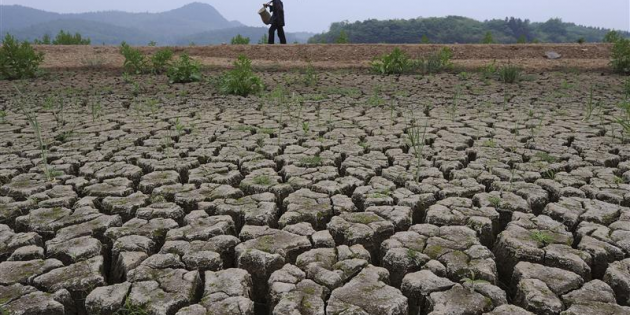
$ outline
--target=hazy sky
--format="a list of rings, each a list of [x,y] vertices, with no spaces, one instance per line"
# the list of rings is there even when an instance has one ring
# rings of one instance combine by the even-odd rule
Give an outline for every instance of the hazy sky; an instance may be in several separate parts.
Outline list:
[[[510,16],[528,18],[533,21],[545,21],[550,18],[559,17],[566,21],[585,25],[630,30],[630,0],[379,0],[284,0],[288,30],[321,32],[327,29],[331,22],[346,20],[353,21],[371,18],[383,19],[392,18],[406,18],[459,15],[470,17],[480,20]],[[0,0],[0,4],[18,4],[54,12],[67,13],[106,10],[118,10],[138,12],[159,12],[179,7],[195,0]],[[229,20],[237,20],[248,25],[257,26],[261,25],[257,12],[264,0],[196,0],[213,5]]]

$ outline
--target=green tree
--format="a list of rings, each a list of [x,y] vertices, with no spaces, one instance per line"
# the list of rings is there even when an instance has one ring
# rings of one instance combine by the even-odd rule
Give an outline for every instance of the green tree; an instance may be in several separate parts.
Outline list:
[[[603,41],[605,43],[614,43],[623,37],[616,31],[615,30],[611,30],[604,36]]]
[[[92,41],[88,38],[83,38],[81,34],[78,33],[78,32],[73,35],[69,32],[65,33],[62,29],[60,31],[52,42],[53,45],[90,45]]]
[[[487,31],[482,41],[483,44],[492,44],[494,43],[494,39],[492,33],[493,32]]]
[[[517,40],[518,45],[519,44],[523,44],[527,43],[527,37],[526,39],[525,35],[521,35]]]
[[[50,45],[51,43],[51,38],[49,34],[45,34],[42,38],[42,44],[45,45]]]
[[[341,30],[335,41],[336,44],[346,44],[350,43],[349,37],[345,30]]]
[[[424,44],[429,44],[431,43],[427,35],[425,33],[423,36],[422,34],[421,43]]]
[[[21,42],[15,39],[16,38],[7,33],[0,48],[0,78],[9,79],[9,80],[22,79],[35,77],[39,69],[39,65],[43,62],[44,56],[43,52],[36,52],[30,44],[26,41]]]

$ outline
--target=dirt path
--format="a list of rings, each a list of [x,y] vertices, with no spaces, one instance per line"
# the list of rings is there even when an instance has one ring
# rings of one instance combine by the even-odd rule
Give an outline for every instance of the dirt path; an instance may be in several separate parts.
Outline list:
[[[445,46],[451,48],[454,54],[453,58],[455,65],[464,69],[474,69],[489,63],[493,60],[502,63],[510,61],[529,71],[561,70],[572,69],[584,71],[607,71],[610,55],[610,44],[538,44],[516,45],[357,45],[350,45],[293,45],[281,46],[245,45],[241,46],[227,45],[187,47],[173,47],[176,53],[186,52],[207,66],[226,67],[239,55],[245,55],[253,60],[255,66],[280,69],[304,67],[310,63],[319,68],[325,69],[366,68],[372,59],[390,51],[396,47],[400,47],[410,55],[416,57],[426,56]],[[118,47],[108,46],[69,47],[55,46],[38,46],[37,49],[46,53],[44,69],[97,67],[118,68],[122,66],[123,58],[118,52]],[[545,51],[555,51],[562,55],[562,59],[550,60],[545,58]],[[151,53],[160,48],[142,46],[141,50],[146,53]]]

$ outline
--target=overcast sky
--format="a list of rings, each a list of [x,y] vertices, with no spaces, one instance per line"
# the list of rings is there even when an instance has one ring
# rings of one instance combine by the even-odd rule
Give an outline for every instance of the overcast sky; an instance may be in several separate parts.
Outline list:
[[[354,21],[375,18],[379,19],[428,17],[452,15],[461,15],[481,20],[511,16],[529,19],[533,21],[545,21],[550,18],[559,17],[566,21],[586,25],[626,30],[630,30],[630,0],[378,0],[284,0],[288,30],[319,32],[326,30],[331,23],[344,20]],[[60,13],[74,13],[90,11],[117,10],[140,12],[158,12],[173,9],[194,1],[195,0],[0,0],[1,4],[17,4]],[[264,0],[197,0],[214,5],[228,20],[237,20],[248,25],[257,26],[261,25],[257,12]]]

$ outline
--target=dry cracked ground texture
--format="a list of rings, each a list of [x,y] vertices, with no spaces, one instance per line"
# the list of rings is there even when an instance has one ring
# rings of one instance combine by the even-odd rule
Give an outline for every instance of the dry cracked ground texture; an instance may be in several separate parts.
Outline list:
[[[621,94],[621,77],[568,73],[536,73],[517,85],[504,85],[469,75],[383,77],[343,72],[320,73],[320,84],[306,88],[297,73],[263,73],[268,89],[285,85],[288,97],[245,98],[220,96],[209,83],[170,86],[160,77],[137,77],[135,87],[111,72],[57,73],[18,86],[25,94],[19,98],[11,83],[2,82],[1,106],[7,114],[0,125],[0,306],[3,314],[65,315],[76,314],[192,315],[273,314],[279,315],[536,314],[551,315],[630,314],[630,146],[622,141],[620,128],[614,123]],[[54,179],[45,177],[42,153],[32,127],[18,108],[20,103],[34,110],[48,151],[45,156]],[[425,145],[420,156],[409,144],[410,131],[419,131]],[[592,85],[595,110],[589,118],[586,111]],[[65,101],[64,113],[59,112],[59,99]]]

